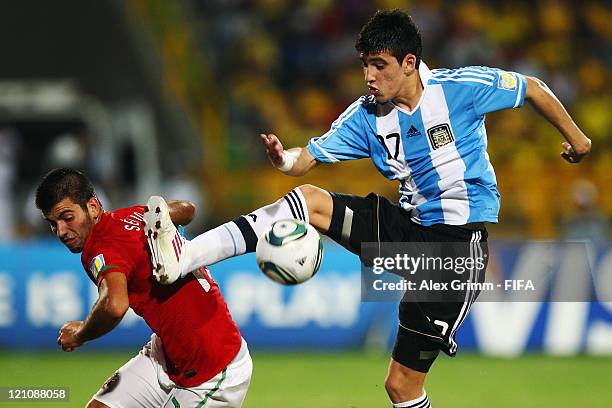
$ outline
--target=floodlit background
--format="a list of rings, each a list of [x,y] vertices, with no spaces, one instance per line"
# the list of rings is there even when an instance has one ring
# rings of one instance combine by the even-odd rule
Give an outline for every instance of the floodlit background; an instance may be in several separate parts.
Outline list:
[[[326,131],[333,120],[366,89],[354,45],[357,32],[377,8],[399,7],[408,10],[420,27],[424,42],[423,59],[431,68],[488,65],[537,76],[549,85],[593,143],[593,153],[577,167],[559,159],[561,136],[529,107],[487,115],[490,154],[503,198],[499,225],[489,226],[493,257],[488,274],[505,277],[531,272],[529,260],[552,255],[538,252],[532,241],[582,240],[587,243],[589,263],[575,267],[588,281],[585,303],[479,303],[459,334],[460,354],[455,360],[439,358],[426,386],[435,407],[610,405],[612,392],[605,382],[612,370],[612,247],[608,244],[612,211],[612,92],[612,9],[607,1],[520,1],[208,0],[0,1],[0,10],[0,386],[65,386],[71,388],[70,406],[82,406],[102,382],[146,341],[149,331],[137,317],[129,315],[115,332],[68,356],[55,349],[57,328],[66,320],[83,319],[97,294],[82,270],[79,260],[55,241],[33,206],[33,191],[43,173],[56,166],[83,168],[94,181],[107,210],[144,202],[152,193],[195,201],[199,215],[188,231],[191,236],[274,200],[299,184],[311,183],[332,191],[363,194],[373,191],[396,200],[398,185],[383,178],[367,160],[320,167],[301,179],[284,176],[270,166],[258,139],[261,132],[277,134],[287,147],[302,145]],[[287,291],[262,277],[250,255],[212,267],[232,313],[252,349],[256,371],[246,407],[386,407],[383,379],[395,328],[396,305],[360,302],[358,260],[329,242],[322,270],[313,281]],[[566,254],[557,251],[554,259],[563,264]]]

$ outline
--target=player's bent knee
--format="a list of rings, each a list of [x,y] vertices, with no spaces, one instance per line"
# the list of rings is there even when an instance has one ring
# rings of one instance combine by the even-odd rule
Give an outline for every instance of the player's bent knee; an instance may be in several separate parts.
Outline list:
[[[111,408],[104,404],[101,402],[94,399],[93,399],[91,400],[90,400],[86,407],[87,408]]]
[[[320,230],[326,230],[329,226],[333,209],[333,202],[329,192],[316,186],[309,184],[305,184],[298,187],[303,195],[308,208],[309,218],[312,224]]]
[[[310,209],[311,206],[317,209],[319,202],[324,199],[326,195],[330,195],[327,191],[320,188],[316,186],[309,184],[305,184],[298,187],[302,193]]]

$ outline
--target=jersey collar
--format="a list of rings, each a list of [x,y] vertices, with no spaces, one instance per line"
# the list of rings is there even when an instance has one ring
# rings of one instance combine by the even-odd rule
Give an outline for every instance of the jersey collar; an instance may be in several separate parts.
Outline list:
[[[419,76],[420,76],[421,82],[424,88],[427,87],[428,82],[432,75],[431,71],[424,61],[421,60],[418,70]]]

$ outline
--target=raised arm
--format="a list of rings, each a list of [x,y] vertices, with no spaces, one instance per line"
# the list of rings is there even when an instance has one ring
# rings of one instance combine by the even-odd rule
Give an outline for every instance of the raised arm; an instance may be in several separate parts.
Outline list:
[[[591,151],[591,141],[577,126],[561,103],[547,86],[544,82],[534,77],[526,77],[527,83],[525,98],[536,110],[558,129],[567,141],[562,144],[564,151],[560,154],[565,160],[571,163],[578,163]]]
[[[119,272],[109,272],[102,280],[99,286],[99,296],[91,310],[85,321],[73,321],[65,323],[60,330],[60,334],[58,339],[58,343],[64,351],[69,352],[80,346],[87,341],[100,337],[109,332],[119,324],[129,307],[129,301],[127,287],[127,280],[124,274]]]
[[[280,141],[274,134],[261,134],[260,137],[266,149],[266,152],[273,166],[289,176],[301,176],[307,173],[319,164],[319,163],[306,148],[300,147],[284,150]]]

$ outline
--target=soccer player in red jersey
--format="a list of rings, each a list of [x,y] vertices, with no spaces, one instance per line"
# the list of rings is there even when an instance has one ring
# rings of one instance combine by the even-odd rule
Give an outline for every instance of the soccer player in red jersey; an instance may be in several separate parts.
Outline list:
[[[117,326],[129,307],[145,320],[154,333],[141,352],[118,370],[93,397],[87,407],[174,407],[178,406],[219,407],[239,407],[244,399],[251,377],[252,363],[247,346],[232,319],[218,287],[205,268],[198,269],[189,277],[168,285],[161,285],[152,278],[152,266],[146,237],[143,231],[145,207],[136,206],[108,212],[103,210],[91,183],[85,175],[73,169],[63,168],[53,170],[44,177],[36,191],[36,204],[49,224],[53,232],[72,253],[82,253],[81,261],[90,279],[98,286],[99,296],[85,320],[65,323],[60,330],[58,343],[64,351],[71,352],[86,342],[102,336]],[[193,204],[176,200],[167,204],[171,222],[185,224],[193,218]],[[183,239],[179,237],[176,248],[180,251]]]

